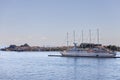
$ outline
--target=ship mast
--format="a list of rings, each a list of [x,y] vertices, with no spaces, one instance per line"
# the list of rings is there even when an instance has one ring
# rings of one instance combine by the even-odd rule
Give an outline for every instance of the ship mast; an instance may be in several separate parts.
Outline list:
[[[83,29],[82,31],[82,44],[83,42]]]
[[[91,30],[89,28],[89,43],[91,43]]]
[[[68,35],[68,31],[67,34],[67,48],[69,46]]]
[[[97,29],[97,42],[99,45],[99,29]]]
[[[74,41],[75,44],[75,31],[73,31]]]
[[[75,40],[75,31],[73,31],[74,41],[73,45],[74,43],[74,49],[78,48],[77,47],[77,44]]]

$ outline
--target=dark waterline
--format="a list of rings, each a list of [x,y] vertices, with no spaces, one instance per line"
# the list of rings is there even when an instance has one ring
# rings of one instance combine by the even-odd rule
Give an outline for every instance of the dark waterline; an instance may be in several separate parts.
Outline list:
[[[120,58],[82,58],[76,57],[78,58],[72,57],[50,57],[47,55],[54,54],[60,54],[57,52],[0,52],[0,80],[120,80]]]

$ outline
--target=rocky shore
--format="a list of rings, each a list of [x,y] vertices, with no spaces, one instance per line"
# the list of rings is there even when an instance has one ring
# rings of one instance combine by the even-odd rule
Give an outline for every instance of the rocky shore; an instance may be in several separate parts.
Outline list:
[[[18,46],[14,45],[11,45],[8,47],[0,49],[2,51],[16,51],[20,52],[27,51],[62,51],[68,49],[68,47],[64,46],[60,47],[46,47],[32,46],[27,45],[29,44],[25,44],[23,45]],[[109,45],[107,46],[103,46],[113,51],[120,51],[120,47],[118,47],[114,45]],[[74,46],[69,46],[69,48],[71,48]],[[79,47],[81,46],[76,46]]]
[[[14,45],[11,45],[8,47],[0,49],[2,51],[16,51],[20,52],[25,51],[62,51],[67,49],[67,47],[62,46],[64,47],[46,47],[32,46],[27,45],[29,44],[25,44],[23,45],[18,46]]]

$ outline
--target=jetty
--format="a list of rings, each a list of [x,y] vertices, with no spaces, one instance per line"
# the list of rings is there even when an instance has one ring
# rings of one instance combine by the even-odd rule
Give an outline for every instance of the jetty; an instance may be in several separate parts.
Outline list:
[[[120,56],[108,57],[102,57],[90,56],[76,56],[78,59],[78,57],[81,58],[120,58]],[[56,55],[47,55],[50,57],[76,57],[74,56],[68,56]]]

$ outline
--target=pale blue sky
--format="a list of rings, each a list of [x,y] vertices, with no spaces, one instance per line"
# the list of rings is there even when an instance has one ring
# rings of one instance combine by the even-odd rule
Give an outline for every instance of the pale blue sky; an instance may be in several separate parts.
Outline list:
[[[46,46],[59,46],[66,45],[66,33],[69,32],[69,39],[71,45],[72,43],[73,39],[73,30],[77,31],[76,32],[76,42],[81,42],[81,30],[84,30],[84,42],[89,42],[89,29],[91,29],[92,33],[92,42],[96,42],[96,29],[99,28],[100,32],[100,43],[105,44],[111,44],[120,45],[120,17],[120,0],[0,0],[0,44],[3,45],[17,44],[18,45],[22,44],[27,43],[31,45]]]

